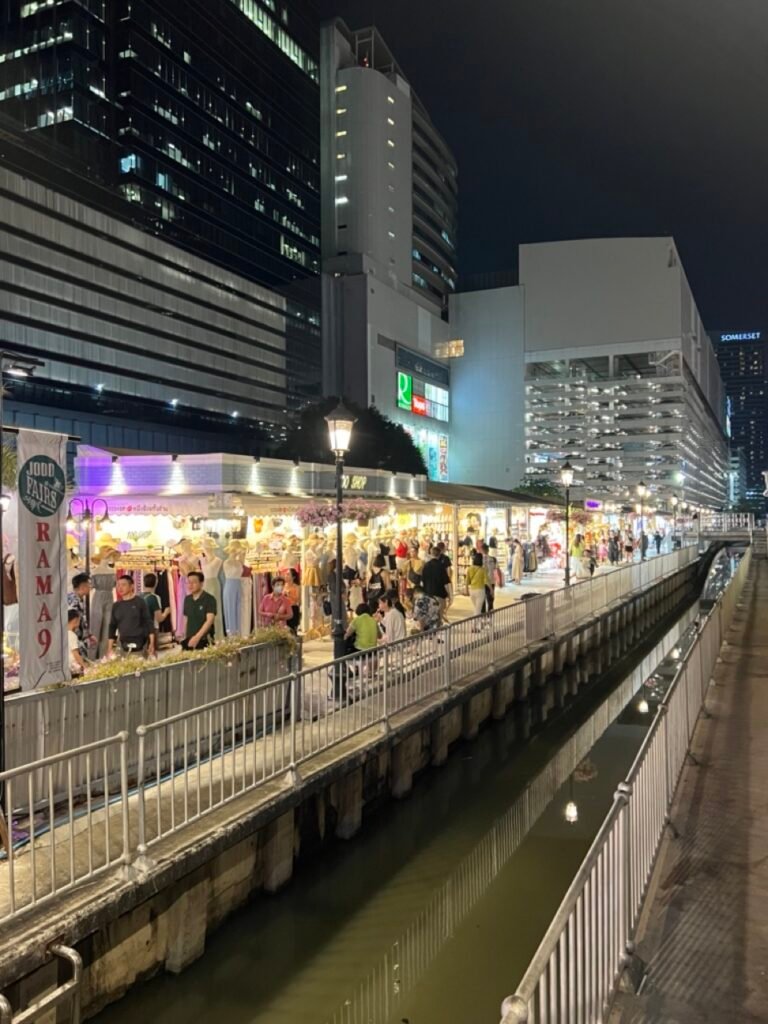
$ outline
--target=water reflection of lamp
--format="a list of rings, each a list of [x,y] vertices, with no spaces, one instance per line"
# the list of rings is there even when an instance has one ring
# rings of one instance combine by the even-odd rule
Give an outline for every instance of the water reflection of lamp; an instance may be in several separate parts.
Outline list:
[[[574,824],[578,822],[578,806],[574,799],[574,779],[572,774],[570,779],[569,790],[570,795],[569,800],[565,806],[564,815],[566,822],[570,824]]]
[[[638,713],[645,715],[649,713],[650,707],[646,694],[646,685],[644,681],[641,690],[641,695],[637,705]]]

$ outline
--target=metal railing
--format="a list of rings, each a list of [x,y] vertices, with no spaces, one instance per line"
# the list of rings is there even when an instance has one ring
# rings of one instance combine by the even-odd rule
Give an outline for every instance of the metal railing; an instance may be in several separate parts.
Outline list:
[[[138,728],[139,855],[144,858],[152,845],[257,786],[299,770],[304,763],[376,725],[388,730],[394,716],[448,691],[454,683],[524,650],[528,644],[564,631],[596,615],[632,591],[648,585],[697,558],[695,548],[686,548],[500,609],[302,671]]]
[[[16,766],[74,750],[124,731],[134,736],[139,725],[170,717],[209,703],[215,699],[236,694],[255,685],[284,676],[288,670],[287,658],[282,648],[272,644],[260,644],[242,649],[228,661],[216,659],[194,659],[166,664],[148,661],[143,672],[69,685],[39,692],[33,691],[8,696],[6,700],[6,764]],[[74,797],[82,793],[90,780],[85,759],[59,760],[53,770],[56,801],[66,799],[71,786]],[[130,781],[135,780],[138,766],[136,743],[131,742],[127,762]],[[114,749],[107,760],[108,778],[117,779],[120,768],[119,753]],[[41,800],[44,795],[36,778],[36,799]]]
[[[730,624],[749,569],[752,552],[748,549],[728,589],[700,625],[699,635],[683,659],[625,781],[618,788],[613,805],[575,877],[514,996],[504,999],[501,1024],[602,1024],[606,1019],[619,976],[630,959],[640,912],[657,855],[671,804],[724,635]]]
[[[32,1024],[44,1017],[49,1022],[57,1013],[57,1008],[68,1005],[67,1021],[71,1024],[81,1024],[81,990],[83,971],[83,964],[81,956],[75,949],[56,942],[48,949],[51,954],[70,965],[72,969],[72,976],[63,984],[48,992],[14,1015],[11,1004],[5,996],[0,995],[0,1024]]]
[[[8,825],[9,843],[2,861],[2,881],[7,884],[0,885],[0,916],[8,919],[27,909],[36,907],[118,865],[128,865],[131,859],[129,825],[127,754],[129,733],[123,733],[1,772],[0,783],[4,788],[8,806],[17,809]],[[85,787],[76,796],[73,771],[76,764],[85,766]],[[57,779],[61,771],[69,781],[66,800],[62,803],[57,792]],[[120,766],[115,783],[109,766],[114,758]]]
[[[537,596],[497,610],[320,666],[227,693],[226,686],[242,686],[259,667],[233,670],[226,683],[212,662],[198,676],[179,676],[181,691],[168,704],[170,688],[160,665],[136,679],[120,679],[91,691],[110,703],[103,717],[77,694],[67,705],[68,691],[52,691],[74,714],[83,729],[89,718],[130,726],[105,739],[95,739],[15,767],[0,775],[5,787],[14,842],[5,860],[0,859],[0,908],[6,899],[5,918],[13,917],[111,868],[130,863],[135,852],[141,868],[155,844],[258,786],[295,781],[303,765],[371,727],[388,728],[398,714],[449,692],[453,683],[525,650],[526,646],[574,626],[697,558],[691,547],[610,572],[563,590]],[[199,671],[200,662],[173,666],[181,672]],[[214,697],[194,707],[187,706],[207,694]],[[163,706],[176,710],[160,718]]]
[[[409,927],[393,942],[389,942],[378,962],[325,1024],[341,1024],[372,1019],[389,1020],[409,990],[415,986],[448,941],[452,939],[462,922],[504,869],[559,790],[605,732],[618,717],[659,663],[679,642],[695,618],[695,609],[689,609],[632,671],[594,710],[588,719],[575,730],[495,822],[481,840],[442,884],[426,906],[421,908]]]

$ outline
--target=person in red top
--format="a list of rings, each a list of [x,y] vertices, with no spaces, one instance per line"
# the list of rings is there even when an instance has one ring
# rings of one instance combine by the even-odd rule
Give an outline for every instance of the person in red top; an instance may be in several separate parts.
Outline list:
[[[285,582],[280,576],[273,581],[273,592],[265,594],[261,601],[259,609],[262,626],[285,626],[292,617],[293,611],[289,597],[284,592]]]

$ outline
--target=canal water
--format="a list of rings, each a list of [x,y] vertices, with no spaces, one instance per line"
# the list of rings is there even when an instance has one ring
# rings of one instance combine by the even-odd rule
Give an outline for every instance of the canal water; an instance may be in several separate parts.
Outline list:
[[[687,631],[661,667],[596,742],[566,784],[550,794],[546,808],[527,832],[526,781],[536,777],[595,707],[638,663],[647,646],[634,647],[633,629],[612,640],[561,679],[547,684],[536,704],[486,729],[475,742],[460,746],[443,768],[426,773],[407,800],[384,805],[365,819],[361,833],[350,843],[334,843],[299,865],[290,887],[275,897],[258,897],[208,939],[205,956],[180,976],[159,975],[99,1015],[97,1024],[132,1024],[144,1020],[159,1024],[370,1024],[490,1024],[498,1019],[501,997],[513,992],[610,806],[617,785],[626,775],[693,630]],[[727,558],[720,560],[709,577],[706,596],[721,588],[731,574]]]

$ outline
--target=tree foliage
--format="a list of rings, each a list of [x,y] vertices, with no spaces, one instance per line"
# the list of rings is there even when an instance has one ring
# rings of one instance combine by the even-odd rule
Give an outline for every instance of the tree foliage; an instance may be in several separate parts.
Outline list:
[[[548,481],[542,480],[532,480],[526,476],[514,489],[516,493],[528,494],[533,497],[548,498],[563,498],[562,490],[556,485]]]
[[[344,399],[344,405],[358,418],[353,431],[350,451],[345,460],[349,466],[415,474],[426,474],[427,470],[421,454],[410,436],[401,425],[394,422],[374,407],[363,408]],[[285,441],[276,452],[278,458],[324,463],[333,462],[333,456],[329,449],[327,424],[324,418],[338,403],[338,398],[331,397],[307,407],[295,416]]]

